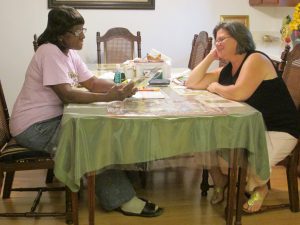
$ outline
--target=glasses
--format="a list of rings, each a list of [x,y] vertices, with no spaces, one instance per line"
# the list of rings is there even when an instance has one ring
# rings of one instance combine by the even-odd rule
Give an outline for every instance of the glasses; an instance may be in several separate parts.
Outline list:
[[[86,33],[87,29],[88,28],[83,28],[78,30],[77,30],[73,32],[74,31],[67,31],[67,32],[72,34],[76,37],[78,37],[82,34]]]
[[[215,40],[215,45],[218,44],[222,43],[227,39],[232,37],[230,36],[224,36],[226,37],[221,37]]]

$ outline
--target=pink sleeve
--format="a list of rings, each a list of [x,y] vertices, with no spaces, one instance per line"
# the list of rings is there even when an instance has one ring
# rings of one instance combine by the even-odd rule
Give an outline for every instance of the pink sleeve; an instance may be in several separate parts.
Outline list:
[[[36,59],[43,76],[43,86],[54,85],[64,83],[74,84],[74,81],[81,82],[87,80],[93,76],[79,56],[76,51],[70,49],[68,56],[63,54],[59,48],[54,45],[50,44],[46,44],[45,46],[41,46],[38,50],[36,54]]]
[[[71,53],[73,60],[74,58],[74,62],[76,69],[76,73],[78,74],[78,78],[79,82],[82,82],[89,79],[93,76],[92,72],[88,69],[86,65],[76,51],[72,50],[70,50],[70,55]]]

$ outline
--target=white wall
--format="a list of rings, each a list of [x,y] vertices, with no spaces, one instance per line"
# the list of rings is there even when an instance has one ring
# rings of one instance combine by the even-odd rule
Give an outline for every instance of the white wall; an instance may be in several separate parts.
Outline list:
[[[249,15],[250,19],[250,27],[251,31],[264,32],[279,32],[281,25],[281,20],[284,16],[293,12],[293,8],[283,7],[264,7],[256,8],[250,7],[247,0],[156,0],[155,6],[155,10],[79,10],[86,20],[87,31],[84,49],[79,53],[87,63],[96,63],[96,40],[95,42],[96,31],[103,33],[109,28],[119,26],[127,27],[131,32],[141,31],[142,41],[142,54],[143,56],[152,48],[158,49],[173,59],[173,65],[182,67],[187,66],[191,47],[191,42],[194,34],[202,30],[207,30],[210,34],[213,28],[219,20],[220,15]],[[34,33],[40,34],[45,28],[47,21],[48,8],[47,7],[47,0],[28,0],[24,1],[16,0],[9,0],[2,4],[0,10],[0,25],[1,29],[0,40],[0,55],[1,69],[0,76],[10,111],[24,80],[24,75],[28,64],[33,54],[33,49],[32,42]]]

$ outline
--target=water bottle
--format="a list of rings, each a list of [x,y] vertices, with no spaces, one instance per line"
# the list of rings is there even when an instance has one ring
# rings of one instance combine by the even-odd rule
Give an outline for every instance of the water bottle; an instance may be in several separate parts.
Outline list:
[[[116,64],[116,68],[114,78],[114,83],[119,84],[122,82],[121,79],[121,74],[120,67],[121,69],[120,64]]]

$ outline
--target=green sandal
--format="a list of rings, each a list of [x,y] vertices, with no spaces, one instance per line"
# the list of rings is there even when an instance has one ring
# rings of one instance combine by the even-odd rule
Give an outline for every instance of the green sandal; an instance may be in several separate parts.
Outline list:
[[[210,202],[211,202],[212,206],[213,205],[223,202],[224,198],[224,194],[227,187],[227,185],[224,187],[215,187],[214,190],[213,195]]]
[[[265,197],[262,196],[259,192],[255,191],[244,205],[243,207],[243,211],[250,214],[253,213],[255,213],[259,212],[261,208]],[[258,206],[258,210],[253,211],[248,209],[250,209],[254,206]],[[246,203],[248,205],[246,209],[244,206],[245,206]]]

